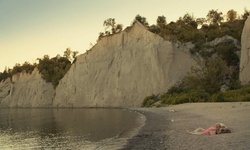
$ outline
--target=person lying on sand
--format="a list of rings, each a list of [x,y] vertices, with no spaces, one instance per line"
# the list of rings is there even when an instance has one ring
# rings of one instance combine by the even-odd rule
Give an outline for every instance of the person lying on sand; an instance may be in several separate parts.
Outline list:
[[[217,123],[215,124],[211,127],[207,129],[200,128],[200,127],[193,131],[191,131],[191,132],[187,130],[187,132],[191,134],[201,135],[205,134],[203,135],[212,135],[225,133],[229,133],[232,131],[229,128],[222,123]]]

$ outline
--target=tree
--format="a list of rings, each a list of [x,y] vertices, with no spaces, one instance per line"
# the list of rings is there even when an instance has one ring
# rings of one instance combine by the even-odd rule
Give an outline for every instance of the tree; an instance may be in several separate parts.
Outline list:
[[[191,69],[191,73],[184,79],[184,85],[189,91],[196,90],[203,90],[210,94],[212,94],[218,92],[223,84],[225,84],[224,78],[228,73],[228,68],[225,61],[224,62],[221,58],[215,57],[217,58],[213,58],[210,60],[208,60],[206,64],[200,67],[194,68]]]
[[[214,46],[214,49],[218,56],[226,62],[228,66],[238,66],[239,62],[239,58],[237,54],[236,55],[236,51],[239,51],[239,49],[237,48],[232,40],[228,40],[224,42],[222,42]]]
[[[72,57],[74,60],[79,52],[77,51],[73,51],[72,53]]]
[[[33,71],[36,65],[34,63],[33,65],[26,61],[26,63],[25,61],[21,67],[22,71],[25,71],[26,73],[30,73],[30,75]]]
[[[188,13],[187,13],[183,16],[182,20],[183,20],[185,24],[190,24],[193,20],[194,22],[194,17],[192,16]]]
[[[250,14],[250,11],[245,8],[244,10],[244,14],[242,16],[243,19],[246,20]]]
[[[63,56],[71,62],[73,61],[74,63],[76,59],[76,55],[80,52],[76,51],[73,51],[69,48],[68,48],[64,51],[64,55]]]
[[[111,33],[113,34],[115,29],[116,23],[114,18],[109,18],[105,20],[103,24],[104,28],[105,26],[105,31],[109,28],[111,28]]]
[[[47,57],[49,55],[45,55],[44,58],[39,58],[38,61],[39,59],[38,69],[41,74],[43,79],[48,82],[51,82],[54,86],[55,88],[59,83],[59,82],[64,76],[71,66],[71,63],[67,57],[71,57],[68,52],[69,52],[69,47],[67,52],[67,50],[66,49],[65,57],[56,57],[49,59],[51,58]]]
[[[162,15],[163,16],[158,16],[157,21],[157,26],[161,27],[162,28],[167,24],[166,17]]]
[[[44,55],[44,59],[48,60],[49,59],[50,59],[49,55]]]
[[[70,57],[72,52],[70,48],[68,48],[64,51],[64,55],[63,56],[70,60]]]
[[[72,53],[73,63],[75,63],[77,59],[77,57],[76,57],[79,52],[77,51],[73,51]]]
[[[197,18],[196,21],[197,24],[201,26],[206,22],[206,19],[204,18]]]
[[[134,23],[136,21],[140,22],[143,26],[148,27],[149,25],[146,18],[141,16],[138,14],[135,18],[133,22]]]
[[[108,35],[118,33],[122,31],[123,27],[123,25],[121,24],[116,24],[116,22],[114,18],[109,18],[104,21],[103,25],[105,28],[105,34]]]
[[[191,28],[197,29],[198,25],[194,17],[192,16],[188,13],[186,13],[183,17],[179,17],[179,20],[178,18],[177,23],[183,27],[186,26],[193,27]]]
[[[189,25],[196,29],[198,25],[196,21],[195,22],[195,18],[188,13],[186,13],[183,17],[183,19],[184,23]]]
[[[237,12],[232,9],[228,11],[227,14],[227,21],[231,21],[230,22],[234,21],[237,17]]]
[[[209,23],[210,22],[212,24],[220,24],[223,20],[223,13],[222,12],[218,12],[218,10],[213,10],[213,9],[209,11],[207,15],[207,19]]]
[[[8,78],[11,77],[11,73],[6,69],[5,69],[2,74],[0,71],[0,82],[4,81]]]
[[[117,24],[115,28],[115,33],[119,33],[120,32],[123,30],[123,25],[121,24]]]

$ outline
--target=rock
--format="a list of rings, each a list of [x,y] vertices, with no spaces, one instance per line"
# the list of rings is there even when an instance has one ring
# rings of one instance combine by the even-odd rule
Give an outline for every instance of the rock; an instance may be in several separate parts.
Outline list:
[[[54,97],[55,93],[55,91],[52,84],[50,83],[46,83],[46,81],[42,79],[41,75],[40,74],[36,67],[33,72],[30,74],[28,74],[24,72],[13,75],[12,80],[8,79],[5,81],[0,83],[0,106],[3,107],[51,107],[52,105],[52,101]]]
[[[250,81],[250,17],[248,17],[248,18],[245,22],[245,24],[242,32],[241,43],[242,46],[241,51],[240,68],[240,80],[242,83],[243,84],[248,84]]]
[[[84,54],[77,57],[77,61],[74,63],[61,81],[56,89],[56,95],[52,106],[61,107],[136,107],[141,106],[142,101],[146,96],[165,92],[190,71],[190,67],[197,65],[196,60],[188,53],[189,47],[193,47],[192,44],[174,44],[147,30],[140,23],[136,23],[131,27],[126,29],[122,32],[110,36],[102,37],[94,47]]]
[[[218,44],[228,41],[232,41],[232,42],[239,50],[241,47],[238,40],[230,36],[227,35],[219,38],[217,38],[210,42],[208,42],[208,45],[213,46],[217,45]]]

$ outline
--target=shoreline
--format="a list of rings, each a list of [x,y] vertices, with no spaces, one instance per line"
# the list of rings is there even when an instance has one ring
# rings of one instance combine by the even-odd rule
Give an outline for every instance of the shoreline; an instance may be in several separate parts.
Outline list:
[[[250,137],[250,102],[226,102],[224,103],[189,103],[158,108],[133,108],[127,109],[136,111],[146,116],[145,126],[144,124],[139,131],[138,134],[127,140],[126,145],[121,150],[138,149],[153,149],[157,150],[168,149],[192,149],[196,150],[203,149],[240,149],[250,149],[250,144],[248,140]],[[212,136],[206,135],[193,135],[186,132],[186,130],[193,130],[199,127],[205,128],[209,127],[216,123],[223,123],[231,129],[232,133],[221,134]]]

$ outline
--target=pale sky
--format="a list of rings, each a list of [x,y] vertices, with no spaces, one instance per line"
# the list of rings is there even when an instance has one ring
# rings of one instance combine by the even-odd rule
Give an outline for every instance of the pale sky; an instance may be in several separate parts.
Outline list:
[[[129,26],[137,14],[147,18],[149,24],[155,24],[157,17],[163,15],[167,18],[167,22],[175,21],[186,13],[192,14],[196,17],[205,17],[209,10],[213,9],[217,9],[225,14],[228,10],[233,9],[242,14],[245,8],[250,9],[250,5],[249,0],[0,0],[0,73],[4,70],[6,66],[11,68],[17,63],[23,64],[26,60],[31,63],[35,62],[36,58],[40,58],[47,54],[52,58],[58,54],[62,55],[65,50],[69,47],[75,51],[79,51],[81,55],[86,50],[91,48],[91,44],[95,44],[99,34],[99,32],[104,32],[103,21],[108,18],[115,18],[117,23],[122,23],[124,27]]]

